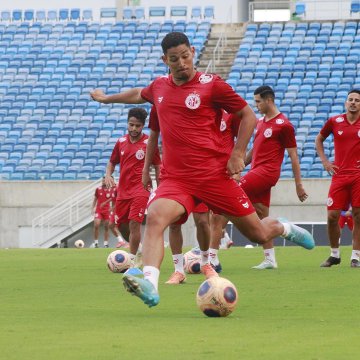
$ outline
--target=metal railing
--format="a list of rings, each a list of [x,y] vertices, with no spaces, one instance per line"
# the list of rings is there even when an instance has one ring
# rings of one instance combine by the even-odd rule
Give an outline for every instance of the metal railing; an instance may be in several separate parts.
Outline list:
[[[56,244],[61,239],[79,229],[80,227],[93,220],[93,216],[91,213],[91,206],[94,195],[95,188],[101,185],[101,178],[86,187],[75,194],[32,220],[32,242],[34,247],[49,247]]]
[[[227,31],[229,27],[232,23],[232,8],[231,5],[228,11],[226,24],[225,29],[221,34],[213,51],[212,57],[209,62],[205,71],[205,73],[215,73],[216,71],[216,65],[220,62],[224,49],[227,45]]]

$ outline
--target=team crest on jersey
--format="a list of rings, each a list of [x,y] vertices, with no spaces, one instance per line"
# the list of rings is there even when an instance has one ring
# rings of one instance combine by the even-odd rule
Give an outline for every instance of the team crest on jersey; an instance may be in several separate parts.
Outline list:
[[[108,194],[107,192],[106,197],[109,198],[110,196],[109,192]]]
[[[158,102],[161,103],[163,99],[162,95],[161,97],[158,97]]]
[[[276,120],[276,124],[283,124],[284,122],[284,120],[279,118],[277,119]]]
[[[144,159],[145,155],[145,152],[141,149],[140,149],[136,152],[135,157],[139,160],[140,160]]]
[[[198,108],[199,107],[201,102],[199,94],[195,93],[190,93],[185,100],[185,104],[188,108],[193,110]]]
[[[337,117],[335,121],[338,123],[340,123],[344,121],[344,118],[342,117]]]
[[[269,128],[265,130],[264,133],[264,137],[266,138],[270,138],[272,135],[272,130],[273,129]]]
[[[220,131],[222,132],[226,130],[227,126],[225,121],[223,120],[221,120],[220,127]]]
[[[343,134],[343,131],[338,131],[338,134],[341,135]]]
[[[327,200],[327,206],[329,207],[333,205],[333,200],[330,196]]]
[[[121,151],[121,156],[125,155],[124,154],[124,151]]]
[[[247,202],[243,203],[242,202],[242,206],[245,208],[249,208],[249,203]]]
[[[122,137],[120,138],[119,139],[120,144],[121,143],[125,141],[126,141],[126,137]]]
[[[209,74],[203,74],[199,77],[199,81],[201,84],[205,84],[211,82],[213,79],[213,75]]]

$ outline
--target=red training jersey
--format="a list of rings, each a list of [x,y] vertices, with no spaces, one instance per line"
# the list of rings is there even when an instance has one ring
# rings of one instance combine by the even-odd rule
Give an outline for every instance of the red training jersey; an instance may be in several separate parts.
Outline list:
[[[223,145],[229,155],[230,155],[234,147],[235,138],[237,137],[241,120],[236,114],[229,114],[225,112],[224,111],[222,118],[220,126],[220,132],[222,133],[223,137]]]
[[[341,114],[329,118],[320,131],[321,135],[326,138],[331,134],[333,134],[334,141],[335,157],[334,164],[339,167],[336,174],[333,176],[340,175],[355,175],[359,174],[360,170],[358,161],[360,160],[360,117],[355,123],[351,124],[348,122],[346,114]]]
[[[251,171],[256,174],[272,179],[276,183],[280,177],[282,161],[284,157],[285,148],[296,148],[297,146],[294,127],[284,114],[280,113],[273,118],[265,121],[263,117],[258,120],[254,139],[251,166]]]
[[[107,188],[102,186],[99,187],[95,189],[95,196],[97,199],[96,208],[96,212],[109,211],[110,209],[110,203],[116,199],[116,187]]]
[[[117,140],[109,161],[114,165],[120,164],[120,175],[117,192],[117,199],[122,200],[142,196],[149,196],[149,192],[143,188],[142,181],[142,172],[144,164],[146,148],[148,140],[148,135],[144,134],[141,137],[137,142],[132,143],[128,134],[127,134]],[[156,165],[160,165],[161,162],[158,148],[157,147],[152,164]]]
[[[155,131],[161,130],[163,149],[163,172],[164,176],[178,179],[187,178],[206,180],[226,171],[226,165],[229,155],[223,144],[223,140],[219,130],[223,109],[230,113],[235,113],[247,105],[246,101],[236,94],[228,84],[216,75],[197,72],[193,79],[186,83],[179,86],[174,83],[171,75],[161,77],[156,79],[147,87],[142,90],[141,97],[155,106],[160,126],[156,128],[150,124],[150,128]]]

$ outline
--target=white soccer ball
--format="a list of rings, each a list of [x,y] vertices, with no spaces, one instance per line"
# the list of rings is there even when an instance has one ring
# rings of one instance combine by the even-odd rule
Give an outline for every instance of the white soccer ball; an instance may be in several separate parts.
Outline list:
[[[79,249],[82,248],[84,248],[85,244],[83,240],[79,239],[80,240],[76,240],[74,244],[75,247]]]
[[[199,308],[206,316],[213,317],[225,317],[232,313],[236,307],[238,299],[238,295],[237,290],[234,284],[228,280],[224,278],[220,277],[211,277],[203,282],[200,286],[197,293],[196,298],[197,304]]]
[[[107,265],[110,271],[116,273],[123,273],[130,268],[131,263],[131,259],[130,258],[129,253],[123,250],[116,250],[114,251],[108,255],[107,261]]]
[[[189,274],[197,274],[201,273],[201,259],[200,250],[194,249],[191,250],[184,254],[184,271]]]

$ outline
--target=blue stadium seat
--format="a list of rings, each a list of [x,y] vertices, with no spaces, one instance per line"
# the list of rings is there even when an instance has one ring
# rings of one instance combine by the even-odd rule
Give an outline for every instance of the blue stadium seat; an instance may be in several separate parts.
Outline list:
[[[93,16],[92,9],[83,9],[82,12],[82,19],[85,20],[93,20]]]
[[[70,20],[79,20],[80,18],[80,8],[71,8],[70,11]]]
[[[20,9],[15,9],[13,10],[12,11],[12,21],[22,21],[23,17],[23,11]]]
[[[34,9],[27,9],[25,10],[24,11],[24,20],[27,21],[33,21],[34,19]]]
[[[193,6],[191,10],[191,18],[194,19],[201,19],[202,15],[201,16],[202,12],[201,6]]]

